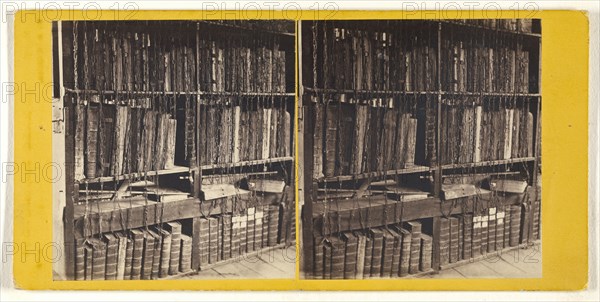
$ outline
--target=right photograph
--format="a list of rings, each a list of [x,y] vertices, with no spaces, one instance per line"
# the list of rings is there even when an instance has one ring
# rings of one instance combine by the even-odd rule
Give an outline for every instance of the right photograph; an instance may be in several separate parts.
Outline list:
[[[541,222],[541,52],[542,35],[540,19],[460,19],[454,20],[353,20],[301,21],[298,29],[299,83],[298,156],[301,256],[300,279],[440,278],[538,278],[542,277]]]

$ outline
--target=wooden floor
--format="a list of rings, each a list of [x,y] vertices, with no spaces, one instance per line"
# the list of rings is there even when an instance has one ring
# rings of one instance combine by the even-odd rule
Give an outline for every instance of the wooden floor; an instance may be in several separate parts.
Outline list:
[[[541,245],[537,243],[526,248],[521,248],[503,252],[499,254],[487,257],[479,261],[468,263],[451,268],[442,270],[437,274],[432,274],[421,276],[420,278],[460,279],[483,278],[541,278],[542,274],[542,268]]]
[[[280,248],[263,252],[259,254],[248,257],[239,258],[232,262],[221,265],[217,265],[213,268],[189,275],[179,277],[176,279],[294,279],[296,270],[296,250],[295,245],[287,248]]]

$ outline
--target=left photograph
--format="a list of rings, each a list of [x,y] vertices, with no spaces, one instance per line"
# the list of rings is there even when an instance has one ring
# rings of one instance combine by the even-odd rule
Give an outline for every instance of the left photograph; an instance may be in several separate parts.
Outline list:
[[[296,277],[296,248],[294,168],[295,50],[295,22],[280,20],[250,21],[190,20],[186,21],[62,21],[53,23],[53,160],[62,170],[53,187],[53,234],[55,245],[61,248],[61,257],[54,257],[54,280],[246,279],[286,279]]]

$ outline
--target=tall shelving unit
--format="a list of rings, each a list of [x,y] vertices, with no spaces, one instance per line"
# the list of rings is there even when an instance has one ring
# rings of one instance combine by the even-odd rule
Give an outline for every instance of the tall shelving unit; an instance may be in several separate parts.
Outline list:
[[[118,22],[62,21],[54,24],[54,58],[55,96],[58,100],[56,112],[62,112],[61,129],[65,138],[65,189],[59,189],[63,195],[62,216],[65,248],[64,267],[66,279],[81,279],[76,270],[78,243],[106,232],[118,232],[155,225],[160,229],[166,222],[181,221],[183,231],[192,238],[192,271],[199,271],[228,261],[224,259],[202,266],[199,221],[214,215],[244,213],[250,206],[257,211],[268,204],[285,207],[280,214],[276,243],[248,249],[248,253],[287,246],[294,240],[293,168],[295,37],[293,22],[284,21],[138,21]],[[124,140],[125,148],[138,148],[138,152],[125,150],[122,161],[111,159],[98,163],[90,162],[94,152],[118,152],[102,147],[111,141],[97,142],[95,148],[89,148],[89,133],[77,128],[78,109],[107,110],[138,108],[176,122],[175,131],[157,134],[158,124],[152,130],[155,135],[162,135],[164,142],[138,141],[133,135]],[[239,195],[240,186],[249,186],[250,179],[265,180],[274,178],[285,182],[285,188],[278,198],[269,198],[250,189],[246,197]],[[165,201],[149,200],[148,184],[176,190],[181,197]],[[210,185],[231,184],[221,198],[206,200]],[[264,125],[271,131],[270,145],[262,140]],[[175,146],[166,165],[161,158],[167,156],[167,141]],[[224,125],[239,125],[241,115],[246,123],[235,129],[223,129]],[[124,194],[142,196],[142,200],[120,199]],[[257,144],[268,147],[265,151],[249,147]],[[261,123],[273,122],[260,125],[250,120],[259,115]],[[108,197],[91,198],[98,193],[108,193]],[[147,128],[141,127],[137,133],[143,137]],[[103,128],[111,139],[118,135]],[[78,140],[85,140],[85,152],[79,150],[82,145]],[[145,155],[146,165],[138,164]],[[84,158],[78,158],[76,152],[84,153]],[[140,187],[130,187],[137,182]]]
[[[299,97],[302,101],[303,119],[302,133],[304,158],[303,167],[302,247],[302,270],[306,278],[336,278],[321,274],[322,258],[321,244],[333,237],[341,237],[342,232],[357,231],[417,220],[423,223],[432,239],[432,271],[480,258],[476,257],[447,263],[441,259],[440,235],[442,220],[453,215],[482,213],[492,207],[501,210],[507,205],[517,205],[531,208],[529,220],[540,219],[540,131],[541,89],[540,76],[541,20],[355,20],[303,21],[299,33],[301,37],[302,82]],[[349,110],[352,119],[356,120],[360,106],[367,106],[376,110],[407,112],[418,121],[414,161],[398,168],[364,167],[365,155],[362,169],[330,170],[327,176],[327,164],[337,167],[348,157],[340,149],[356,149],[357,136],[337,147],[334,161],[327,162],[329,139],[340,144],[340,129],[358,127],[358,123],[343,124],[347,113],[341,110],[336,122],[330,124],[329,106],[356,107],[355,111]],[[519,112],[529,113],[533,130],[529,138],[531,144],[526,151],[517,148],[513,155],[480,153],[475,160],[473,146],[466,150],[460,137],[469,126],[458,120],[452,121],[452,112],[457,110],[461,119],[467,110]],[[528,183],[524,194],[513,194],[481,189],[491,179],[522,179]],[[419,188],[428,194],[427,198],[411,201],[388,198],[391,189],[382,188],[387,182]],[[451,183],[474,184],[477,192],[446,199],[445,188]],[[519,242],[521,247],[541,238],[531,222]],[[382,120],[377,132],[367,132],[367,136],[379,135],[387,128]],[[500,52],[505,50],[515,58],[513,62],[507,61]],[[336,258],[334,243],[324,251]],[[394,57],[395,53],[412,53],[411,57]],[[382,139],[380,149],[386,150],[388,143]],[[333,128],[337,132],[332,139],[327,133]],[[470,61],[477,57],[484,58],[485,63]],[[494,50],[495,59],[489,59],[490,48]],[[424,48],[416,58],[414,49]],[[512,79],[504,75],[513,72]],[[364,151],[370,147],[365,143]]]

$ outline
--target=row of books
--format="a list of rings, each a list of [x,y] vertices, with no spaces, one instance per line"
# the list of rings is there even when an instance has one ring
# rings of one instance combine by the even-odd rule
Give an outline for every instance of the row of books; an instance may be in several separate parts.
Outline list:
[[[493,29],[507,30],[526,33],[532,33],[532,19],[457,19],[452,21],[461,23],[470,24],[481,26]]]
[[[422,232],[422,224],[416,220],[401,224],[395,224],[383,227],[337,233],[322,238],[314,237],[314,257],[312,279],[356,279],[379,278],[396,278],[432,270],[432,237]]]
[[[99,106],[95,104],[84,105],[78,104],[75,109],[75,179],[79,180],[87,178],[116,175],[133,172],[169,169],[174,166],[175,154],[175,142],[177,127],[177,120],[171,114],[157,111],[151,109],[109,105]]]
[[[416,34],[409,38],[395,32],[384,32],[364,31],[335,27],[325,31],[325,42],[315,45],[323,50],[319,55],[325,66],[316,68],[322,72],[322,77],[318,83],[319,87],[338,89],[391,91],[431,91],[436,90],[437,69],[437,52],[430,36]],[[309,64],[314,64],[310,53],[307,58]],[[312,52],[321,50],[310,49]]]
[[[510,205],[498,207],[490,207],[482,214],[463,214],[440,218],[440,261],[441,265],[479,257],[483,255],[539,239],[539,219],[530,220],[530,204]]]
[[[441,77],[442,91],[469,92],[493,92],[516,93],[529,93],[530,89],[529,56],[529,51],[522,48],[521,44],[507,45],[498,42],[485,45],[476,45],[471,41],[453,40],[446,39],[442,40]]]
[[[244,109],[239,106],[201,106],[201,115],[198,127],[203,142],[200,146],[201,156],[200,163],[205,164],[215,164],[234,163],[242,161],[255,160],[291,156],[291,120],[290,113],[283,107]]]
[[[534,156],[533,142],[534,128],[534,119],[532,113],[525,108],[503,109],[497,110],[485,109],[481,106],[464,106],[444,105],[442,113],[441,153],[440,158],[443,164],[467,163],[528,157]]]
[[[200,91],[219,92],[248,92],[271,93],[286,93],[286,54],[277,43],[266,45],[250,45],[246,41],[242,46],[240,41],[199,40],[199,56],[200,60],[198,68],[200,69]]]
[[[156,279],[204,269],[218,262],[241,257],[245,254],[286,242],[296,234],[291,232],[290,225],[282,223],[289,214],[289,209],[282,205],[264,205],[248,208],[241,213],[217,215],[201,218],[191,224],[191,232],[181,225],[185,221],[175,221],[151,226],[147,228],[137,228],[126,231],[104,233],[97,237],[76,239],[75,280],[141,280]],[[192,259],[197,257],[200,267],[192,267]],[[198,235],[198,240],[192,237]]]
[[[196,50],[196,42],[195,27],[171,27],[177,34],[164,32],[165,27],[169,27],[168,23],[163,24],[160,30],[154,31],[136,27],[127,27],[117,28],[106,25],[102,22],[87,22],[75,21],[73,29],[73,47],[66,50],[72,57],[74,68],[74,79],[73,88],[78,89],[106,91],[169,91],[190,92],[200,90],[206,91],[253,92],[286,92],[286,53],[279,48],[278,44],[266,39],[209,40],[203,34],[199,41],[199,51]],[[260,30],[253,35],[260,37]]]
[[[373,102],[369,105],[361,105],[342,102],[338,103],[325,105],[317,103],[315,107],[314,146],[314,177],[319,178],[323,176],[330,177],[376,171],[385,171],[405,168],[414,165],[416,149],[418,120],[414,115],[399,108],[392,108],[380,106]]]

